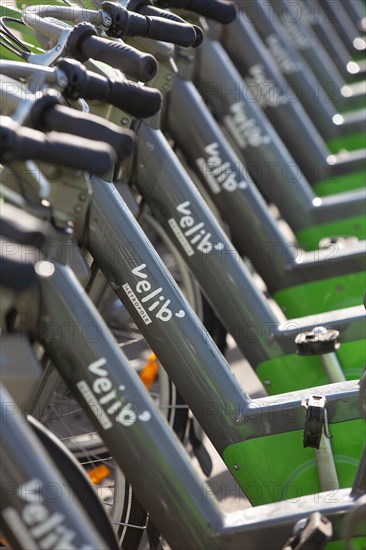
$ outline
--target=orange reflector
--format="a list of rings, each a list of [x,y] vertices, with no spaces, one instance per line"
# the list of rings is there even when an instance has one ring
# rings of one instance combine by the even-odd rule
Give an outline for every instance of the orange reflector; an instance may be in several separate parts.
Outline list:
[[[158,371],[158,362],[155,354],[151,354],[148,358],[147,362],[145,366],[140,373],[140,377],[143,383],[148,390],[156,378]]]
[[[9,544],[8,543],[4,537],[3,536],[1,532],[0,535],[0,547],[3,547],[10,548]]]
[[[110,474],[110,470],[104,465],[101,465],[96,467],[89,471],[88,470],[88,475],[91,482],[96,485],[98,484]]]

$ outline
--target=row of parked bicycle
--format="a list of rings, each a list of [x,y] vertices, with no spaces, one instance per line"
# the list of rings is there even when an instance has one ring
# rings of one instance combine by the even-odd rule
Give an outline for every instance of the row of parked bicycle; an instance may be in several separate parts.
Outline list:
[[[223,548],[263,550],[364,548],[366,538],[365,355],[365,79],[366,20],[363,0],[237,0],[121,0],[117,2],[46,0],[42,3],[3,2],[0,8],[1,72],[0,76],[1,314],[1,542],[12,549],[183,548],[188,550]],[[204,444],[205,433],[253,507],[223,515],[213,495],[204,491],[188,453],[190,448],[208,479],[213,465]],[[229,334],[264,386],[267,396],[252,399],[234,376],[226,357]]]

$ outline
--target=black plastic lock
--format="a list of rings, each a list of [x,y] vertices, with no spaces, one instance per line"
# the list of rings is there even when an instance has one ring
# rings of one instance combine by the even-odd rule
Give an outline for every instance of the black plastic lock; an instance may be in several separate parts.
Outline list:
[[[327,417],[325,405],[327,399],[323,396],[318,396],[314,395],[309,398],[308,402],[302,404],[306,407],[306,414],[303,439],[303,445],[305,448],[309,447],[319,449],[321,440],[323,433],[328,437],[327,426]]]
[[[323,327],[317,327],[312,330],[300,333],[295,337],[295,342],[297,349],[297,353],[304,356],[315,355],[321,355],[334,352],[340,347],[339,335],[339,331],[332,329],[327,329]]]
[[[296,535],[288,540],[282,550],[322,550],[330,539],[333,533],[332,523],[324,516],[317,512],[315,512],[308,517],[305,524]]]

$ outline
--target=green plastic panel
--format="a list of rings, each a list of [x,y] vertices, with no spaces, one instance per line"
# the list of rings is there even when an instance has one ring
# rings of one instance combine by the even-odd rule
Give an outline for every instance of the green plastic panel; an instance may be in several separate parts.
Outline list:
[[[325,312],[346,307],[351,307],[363,304],[363,296],[365,289],[366,275],[363,270],[362,272],[320,280],[309,283],[293,286],[277,292],[274,297],[289,319],[292,318]]]
[[[272,395],[300,390],[309,387],[314,387],[328,384],[329,380],[324,369],[321,359],[317,356],[308,356],[308,357],[293,354],[273,359],[262,363],[256,367],[256,373],[264,385],[268,393]],[[364,339],[351,342],[342,343],[336,354],[346,378],[349,380],[359,379],[363,368],[366,363],[366,347]]]
[[[366,138],[365,133],[361,132],[343,136],[329,140],[326,142],[330,152],[334,154],[339,152],[342,150],[347,150],[352,151],[365,148],[366,146]]]
[[[319,242],[322,238],[329,237],[345,237],[354,236],[361,240],[366,239],[366,216],[359,216],[314,226],[299,231],[296,235],[298,241],[302,248],[306,250],[317,250],[319,247]]]
[[[309,494],[321,492],[318,476],[314,449],[304,449],[302,443],[303,431],[293,431],[285,433],[243,441],[229,446],[225,450],[223,456],[226,465],[250,502],[253,506],[290,499],[295,503],[301,496]],[[330,425],[331,445],[340,487],[345,488],[352,486],[357,467],[365,444],[365,424],[363,420],[356,420],[345,423]],[[314,498],[319,498],[319,507],[338,497],[336,488],[330,486],[324,490],[333,491],[326,497],[326,501],[321,502],[321,498],[314,494]],[[289,418],[288,421],[290,430],[293,419]],[[258,422],[262,421],[259,414]]]
[[[313,189],[318,196],[327,196],[332,194],[336,194],[353,190],[365,188],[366,182],[366,177],[364,171],[359,171],[340,176],[333,177],[329,179],[319,182],[313,185]]]
[[[352,538],[352,549],[355,550],[365,550],[366,548],[366,538],[362,537],[364,538]],[[344,543],[340,541],[339,541],[329,543],[325,546],[325,550],[345,550],[345,548]]]

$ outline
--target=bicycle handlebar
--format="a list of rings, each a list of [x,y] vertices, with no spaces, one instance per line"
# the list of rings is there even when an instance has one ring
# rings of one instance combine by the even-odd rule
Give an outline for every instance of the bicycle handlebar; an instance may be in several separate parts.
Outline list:
[[[171,22],[186,24],[185,20],[179,16],[171,12],[163,10],[155,6],[151,6],[150,0],[130,0],[128,7],[129,10],[134,11],[140,14],[147,16],[152,16],[161,18],[168,21],[173,21]],[[193,47],[198,47],[202,42],[204,38],[204,34],[201,28],[196,25],[192,25],[196,33],[196,41],[193,45]]]
[[[100,141],[96,142],[67,134],[51,133],[46,135],[41,132],[20,126],[7,117],[0,117],[0,162],[35,160],[85,170],[97,174],[106,173],[113,165],[116,159],[113,149],[108,145]]]
[[[32,263],[21,258],[19,254],[17,259],[10,259],[7,257],[0,251],[0,264],[1,286],[6,287],[18,292],[23,291],[30,287],[35,279],[36,275],[34,267]],[[14,248],[18,246],[14,244]],[[27,252],[29,255],[29,251],[27,248]]]
[[[1,236],[7,240],[24,245],[32,246],[36,248],[41,249],[48,235],[51,233],[52,229],[50,225],[45,221],[40,219],[33,215],[11,204],[4,202],[1,206],[1,223],[0,232]]]
[[[103,2],[102,8],[110,17],[113,22],[106,33],[109,36],[120,38],[124,36],[140,36],[152,39],[173,43],[185,47],[193,46],[197,47],[202,41],[203,36],[202,31],[198,30],[193,26],[183,21],[177,21],[158,16],[149,16],[134,12],[110,2]]]
[[[133,116],[140,118],[145,118],[153,115],[157,113],[161,106],[161,95],[159,91],[155,89],[147,87],[143,87],[131,82],[125,81],[119,82],[109,78],[87,71],[81,64],[69,59],[63,59],[57,65],[67,76],[69,83],[65,90],[65,96],[71,99],[77,99],[81,97],[87,100],[98,100],[105,101],[127,112]]]
[[[155,59],[152,55],[142,52],[125,44],[98,37],[94,26],[88,23],[84,22],[76,25],[70,33],[68,38],[67,47],[73,57],[82,62],[86,61],[90,58],[104,62],[109,65],[120,70],[129,76],[143,82],[147,82],[154,77],[157,71],[157,63]]]
[[[147,16],[154,16],[161,17],[165,19],[173,21],[183,23],[187,23],[184,19],[177,15],[171,12],[164,10],[152,5],[150,0],[130,0],[128,4],[128,10]]]
[[[236,16],[236,10],[234,5],[232,2],[228,2],[221,0],[157,0],[156,4],[160,7],[164,8],[168,7],[189,10],[222,23],[227,24],[235,20]]]
[[[55,97],[47,95],[37,100],[32,107],[30,115],[30,120],[33,127],[38,130],[46,132],[54,130],[108,143],[115,151],[120,162],[131,155],[134,145],[133,133],[126,130],[121,129],[115,124],[103,120],[99,117],[88,113],[77,111],[61,105]]]

